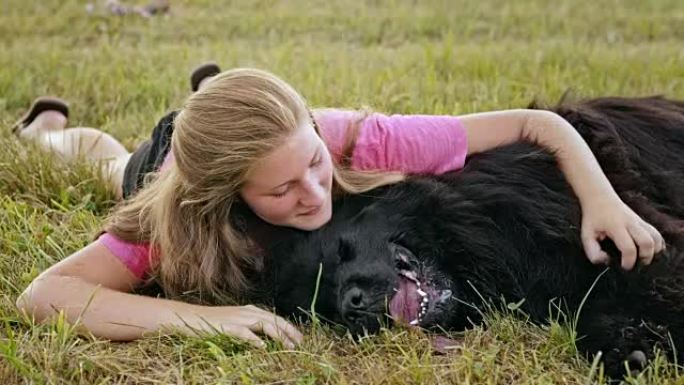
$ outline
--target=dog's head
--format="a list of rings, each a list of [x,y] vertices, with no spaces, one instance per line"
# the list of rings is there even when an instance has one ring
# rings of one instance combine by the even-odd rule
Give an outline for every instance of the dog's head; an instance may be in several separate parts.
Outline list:
[[[282,314],[301,314],[301,309],[307,311],[312,303],[317,314],[327,320],[346,326],[355,334],[377,331],[380,327],[394,322],[426,327],[442,324],[457,304],[452,295],[454,287],[436,265],[433,258],[439,251],[430,249],[430,242],[417,232],[408,233],[398,229],[406,227],[403,223],[415,204],[392,196],[380,199],[360,197],[358,201],[338,206],[332,221],[320,230],[285,237],[288,247],[276,246],[271,251],[276,273],[274,281],[276,309]],[[412,241],[423,245],[420,252],[413,251]],[[398,209],[394,203],[402,202],[406,208]]]
[[[429,260],[420,258],[393,239],[379,236],[371,231],[355,231],[350,234],[343,234],[338,240],[339,265],[335,274],[337,306],[339,317],[354,335],[366,332],[376,332],[383,324],[400,323],[424,327],[435,326],[448,315],[451,308],[456,305],[452,292],[453,288],[450,281],[432,265]]]

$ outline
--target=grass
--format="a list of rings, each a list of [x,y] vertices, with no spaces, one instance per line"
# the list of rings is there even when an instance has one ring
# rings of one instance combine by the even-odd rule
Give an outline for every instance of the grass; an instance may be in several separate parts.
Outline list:
[[[571,330],[557,323],[539,328],[505,314],[490,314],[487,329],[477,328],[456,337],[460,346],[447,355],[433,355],[426,335],[400,328],[356,342],[322,327],[304,328],[308,340],[294,352],[274,346],[258,351],[225,336],[197,338],[161,335],[122,345],[77,335],[72,327],[60,320],[40,326],[18,314],[13,305],[18,293],[43,269],[86,245],[115,201],[93,168],[84,164],[60,165],[53,157],[11,137],[8,127],[36,95],[57,94],[72,102],[71,125],[99,127],[120,139],[130,150],[149,135],[155,122],[166,111],[179,106],[189,90],[187,75],[194,65],[212,58],[224,67],[253,66],[268,69],[288,80],[315,106],[352,107],[370,106],[379,111],[398,113],[458,114],[495,109],[523,107],[535,97],[552,103],[569,88],[580,96],[661,94],[684,99],[684,4],[678,0],[574,0],[554,2],[540,0],[426,1],[318,1],[292,0],[270,1],[172,1],[172,16],[147,20],[137,17],[109,17],[99,8],[93,16],[86,14],[84,4],[73,0],[3,0],[0,15],[0,156],[0,384],[66,384],[135,383],[158,384],[256,383],[427,384],[606,383],[600,368],[576,354]],[[627,381],[631,384],[682,384],[677,368],[658,358],[648,371]]]

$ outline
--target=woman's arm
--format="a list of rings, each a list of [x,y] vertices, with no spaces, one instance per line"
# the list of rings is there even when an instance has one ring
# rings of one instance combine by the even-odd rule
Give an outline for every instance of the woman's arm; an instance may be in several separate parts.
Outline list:
[[[583,214],[582,223],[582,238],[586,254],[593,263],[606,263],[608,258],[607,254],[601,250],[598,241],[608,236],[613,240],[622,253],[622,268],[631,269],[637,260],[637,253],[643,264],[649,264],[654,254],[664,249],[664,240],[658,231],[652,226],[644,221],[625,204],[620,199],[608,180],[590,149],[576,130],[562,117],[550,111],[517,109],[464,115],[460,117],[468,137],[468,153],[476,153],[523,139],[527,139],[555,152],[561,169],[572,187],[580,202]]]
[[[101,242],[95,242],[51,267],[35,279],[17,300],[17,307],[31,315],[39,322],[48,319],[63,310],[69,323],[78,322],[95,336],[113,340],[125,341],[140,338],[145,334],[174,328],[191,335],[194,329],[211,333],[217,330],[246,340],[258,346],[263,346],[263,342],[255,333],[264,334],[281,341],[290,348],[303,337],[296,329],[280,317],[253,306],[224,306],[216,307],[200,306],[172,300],[142,296],[128,293],[141,282]]]

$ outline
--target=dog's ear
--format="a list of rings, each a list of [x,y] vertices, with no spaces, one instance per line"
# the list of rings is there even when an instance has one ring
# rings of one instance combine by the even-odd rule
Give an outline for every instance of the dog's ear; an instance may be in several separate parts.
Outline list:
[[[338,241],[338,255],[341,262],[349,262],[355,258],[355,253],[353,244],[351,240],[346,237],[340,237]]]

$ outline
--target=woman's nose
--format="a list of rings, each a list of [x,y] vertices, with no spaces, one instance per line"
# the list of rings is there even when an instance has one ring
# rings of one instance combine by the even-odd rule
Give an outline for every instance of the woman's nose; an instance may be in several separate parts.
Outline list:
[[[300,203],[305,206],[318,206],[322,205],[325,201],[326,196],[326,192],[325,188],[313,174],[303,183],[303,194],[300,199]]]

